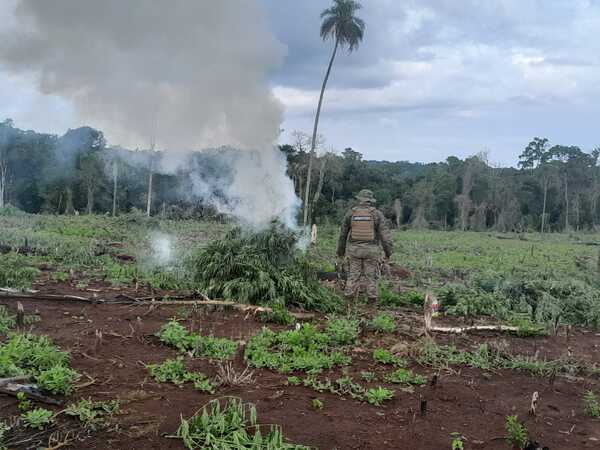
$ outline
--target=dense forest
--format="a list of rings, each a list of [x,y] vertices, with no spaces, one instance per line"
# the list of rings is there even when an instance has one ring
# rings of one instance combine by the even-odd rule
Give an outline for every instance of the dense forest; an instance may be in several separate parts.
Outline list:
[[[478,154],[462,160],[452,155],[443,162],[426,164],[406,162],[369,161],[357,150],[348,147],[340,154],[322,151],[314,158],[309,209],[314,223],[324,223],[338,220],[361,188],[373,189],[381,209],[396,227],[405,227],[466,230],[537,231],[591,230],[600,225],[600,170],[598,166],[599,148],[587,153],[575,146],[554,145],[544,138],[537,137],[523,147],[517,168],[495,167],[487,162],[486,154]],[[10,119],[0,123],[0,208],[9,205],[31,213],[70,214],[116,214],[138,210],[154,215],[167,215],[171,217],[203,217],[216,215],[210,207],[188,193],[191,171],[201,172],[198,176],[217,177],[220,169],[208,152],[195,152],[187,169],[166,174],[157,168],[162,153],[149,150],[129,150],[108,145],[101,131],[86,127],[69,130],[62,136],[27,131],[16,128]],[[293,142],[279,147],[288,162],[288,173],[300,198],[305,191],[311,140],[303,133],[295,132]]]

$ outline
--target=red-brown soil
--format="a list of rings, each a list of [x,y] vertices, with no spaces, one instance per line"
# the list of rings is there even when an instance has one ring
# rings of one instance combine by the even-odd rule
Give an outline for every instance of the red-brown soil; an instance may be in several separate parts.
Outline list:
[[[116,418],[120,429],[109,432],[97,432],[82,442],[76,442],[67,448],[88,449],[184,449],[179,440],[166,437],[175,433],[181,416],[190,416],[212,398],[233,395],[256,404],[260,423],[281,425],[287,438],[294,442],[325,449],[384,449],[437,450],[450,449],[450,433],[458,432],[465,436],[465,449],[510,449],[505,440],[505,416],[515,414],[524,421],[532,437],[552,450],[600,449],[600,421],[591,419],[583,414],[581,399],[586,390],[600,391],[598,378],[557,378],[554,382],[515,371],[484,371],[456,367],[440,374],[437,385],[416,388],[412,394],[392,385],[385,385],[396,390],[395,398],[380,408],[327,393],[317,393],[309,388],[286,386],[287,377],[268,370],[255,370],[255,384],[241,388],[222,388],[213,396],[198,392],[189,384],[181,388],[170,384],[159,384],[149,377],[144,364],[161,362],[176,355],[176,351],[161,344],[153,335],[166,321],[182,310],[180,306],[157,307],[48,301],[21,300],[27,313],[38,312],[42,320],[34,325],[33,333],[47,334],[61,347],[71,352],[72,366],[85,376],[79,383],[88,385],[78,389],[66,402],[89,397],[95,400],[122,399],[122,412]],[[434,336],[441,343],[453,343],[462,349],[484,342],[505,340],[513,353],[537,355],[540,359],[561,357],[570,348],[575,358],[600,364],[600,335],[591,331],[576,330],[569,337],[519,338],[490,333],[466,336]],[[418,315],[407,311],[398,313],[401,326],[397,335],[382,337],[369,333],[361,337],[360,347],[355,349],[349,373],[362,383],[359,374],[366,369],[382,375],[387,369],[373,363],[370,351],[379,346],[390,347],[400,341],[409,341],[419,328]],[[265,324],[236,311],[207,311],[183,323],[208,334],[245,341]],[[16,399],[0,394],[0,419],[18,415]],[[217,366],[205,360],[195,360],[192,367],[213,377]],[[537,417],[528,416],[531,394],[539,390],[540,398]],[[17,299],[0,298],[0,302],[15,312]],[[311,401],[315,396],[323,400],[324,408],[318,411],[312,408]],[[44,289],[71,293],[75,291],[62,284]],[[433,374],[430,369],[413,365],[413,371],[429,376]],[[241,370],[244,366],[241,347],[234,365]],[[427,413],[422,417],[420,410],[421,399],[427,400]],[[102,342],[95,349],[96,329],[103,333]],[[102,297],[115,296],[116,290],[110,294],[98,293]],[[341,371],[323,375],[335,378]]]

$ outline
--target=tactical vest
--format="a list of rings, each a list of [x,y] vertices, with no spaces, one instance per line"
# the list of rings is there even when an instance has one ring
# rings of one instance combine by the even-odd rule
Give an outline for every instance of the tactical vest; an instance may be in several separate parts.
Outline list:
[[[352,242],[375,242],[375,221],[374,208],[366,207],[357,207],[352,209],[351,224],[351,235],[350,237]]]

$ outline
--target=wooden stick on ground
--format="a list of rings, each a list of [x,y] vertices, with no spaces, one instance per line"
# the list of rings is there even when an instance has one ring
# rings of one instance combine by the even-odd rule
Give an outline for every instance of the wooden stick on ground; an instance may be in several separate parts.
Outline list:
[[[73,301],[93,303],[102,303],[106,302],[102,299],[96,298],[90,298],[71,295],[60,295],[50,294],[36,293],[18,292],[6,291],[0,290],[0,297],[18,298],[36,300]]]
[[[20,384],[16,383],[8,383],[0,385],[0,393],[10,395],[16,397],[18,393],[23,392],[27,397],[37,401],[53,405],[61,405],[61,402],[53,398],[49,397],[33,392],[29,389],[27,385]]]

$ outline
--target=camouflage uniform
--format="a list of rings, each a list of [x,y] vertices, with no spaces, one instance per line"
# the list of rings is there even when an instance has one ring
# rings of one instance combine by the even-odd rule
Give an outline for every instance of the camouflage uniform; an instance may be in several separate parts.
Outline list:
[[[370,190],[363,190],[356,196],[360,203],[349,211],[344,217],[337,249],[337,254],[339,258],[348,257],[346,285],[344,295],[349,298],[354,297],[360,289],[361,277],[365,277],[367,297],[371,300],[377,300],[379,296],[378,282],[380,274],[381,247],[387,259],[392,255],[392,241],[385,224],[385,219],[383,214],[373,206],[375,200]]]

